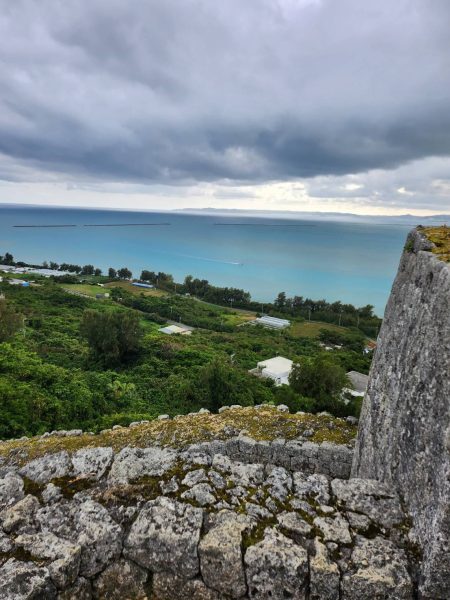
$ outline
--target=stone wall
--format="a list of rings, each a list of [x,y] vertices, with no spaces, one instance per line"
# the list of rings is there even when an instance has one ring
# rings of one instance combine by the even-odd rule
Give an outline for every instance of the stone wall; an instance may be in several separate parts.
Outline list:
[[[216,453],[228,456],[233,460],[248,463],[255,462],[266,465],[280,466],[292,472],[300,471],[310,474],[316,473],[323,474],[332,478],[338,478],[349,479],[353,455],[353,449],[343,445],[332,444],[328,442],[316,443],[298,440],[288,441],[282,439],[271,441],[257,441],[245,436],[240,436],[224,441],[205,442],[190,447],[199,451],[208,453],[212,458]]]
[[[309,474],[259,462],[240,462],[220,453],[217,444],[200,445],[183,450],[153,446],[145,448],[125,447],[116,453],[111,447],[82,448],[71,454],[63,451],[37,458],[21,466],[0,466],[0,598],[7,600],[55,599],[60,600],[370,600],[374,598],[415,599],[415,554],[408,538],[408,519],[395,492],[383,484],[370,480],[329,478],[323,474]],[[247,438],[228,448],[229,454],[249,457],[262,449]]]
[[[409,235],[387,306],[370,375],[369,384],[362,411],[352,472],[353,476],[375,479],[386,484],[400,495],[411,514],[414,526],[413,532],[423,551],[420,591],[421,597],[436,600],[450,598],[450,309],[450,265],[441,261],[429,251],[431,243],[416,229]]]

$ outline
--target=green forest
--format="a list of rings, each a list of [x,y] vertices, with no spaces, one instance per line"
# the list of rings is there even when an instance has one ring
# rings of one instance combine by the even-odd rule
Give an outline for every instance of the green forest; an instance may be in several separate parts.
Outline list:
[[[248,324],[257,313],[215,305],[184,293],[176,293],[165,286],[148,292],[131,287],[128,283],[102,276],[94,270],[77,286],[72,276],[51,278],[27,275],[21,276],[34,282],[28,287],[9,285],[6,276],[0,286],[0,365],[0,439],[33,435],[57,429],[79,428],[96,431],[118,424],[125,425],[133,421],[153,418],[164,413],[173,415],[195,411],[202,407],[215,411],[223,404],[253,405],[265,402],[286,404],[293,410],[316,412],[326,410],[338,416],[357,415],[359,411],[358,401],[342,402],[339,390],[347,384],[345,374],[349,369],[368,373],[371,357],[363,352],[367,335],[356,327],[343,327],[306,319],[300,315],[290,315],[292,326],[286,330],[276,331]],[[293,375],[290,386],[275,387],[271,381],[253,376],[248,373],[260,361],[278,355],[284,356],[299,364],[305,376]],[[158,331],[170,319],[195,327],[190,336],[168,336]],[[340,345],[327,353],[323,344]],[[109,292],[109,297],[97,299],[96,294]]]

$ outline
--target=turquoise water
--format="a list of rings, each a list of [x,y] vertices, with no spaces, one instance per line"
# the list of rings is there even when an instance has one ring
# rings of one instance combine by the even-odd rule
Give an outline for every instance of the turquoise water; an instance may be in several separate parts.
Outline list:
[[[282,290],[289,296],[298,295],[315,299],[339,300],[359,306],[373,304],[377,314],[382,315],[396,271],[407,232],[411,227],[404,225],[273,219],[255,217],[196,215],[173,213],[149,213],[30,207],[0,207],[0,255],[9,250],[17,260],[34,263],[50,260],[80,264],[91,263],[105,270],[110,266],[130,268],[137,277],[143,269],[172,273],[177,281],[182,281],[187,274],[207,279],[214,285],[239,287],[250,291],[254,300],[271,301]],[[14,225],[52,225],[78,225],[65,228],[21,228]],[[91,225],[137,224],[142,225],[117,227],[85,227]]]

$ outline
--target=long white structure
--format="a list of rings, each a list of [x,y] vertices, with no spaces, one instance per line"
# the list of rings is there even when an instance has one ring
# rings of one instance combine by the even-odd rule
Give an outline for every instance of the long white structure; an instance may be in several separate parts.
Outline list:
[[[289,320],[272,317],[267,315],[263,315],[255,320],[255,323],[263,325],[265,327],[277,329],[282,329],[286,328],[290,326],[290,322]]]

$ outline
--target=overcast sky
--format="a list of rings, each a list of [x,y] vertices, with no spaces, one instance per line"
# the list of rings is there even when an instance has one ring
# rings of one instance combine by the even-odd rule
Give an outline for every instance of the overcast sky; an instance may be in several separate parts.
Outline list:
[[[154,209],[192,207],[339,211],[374,214],[450,212],[450,0],[143,0],[0,0],[0,204],[13,202]]]

